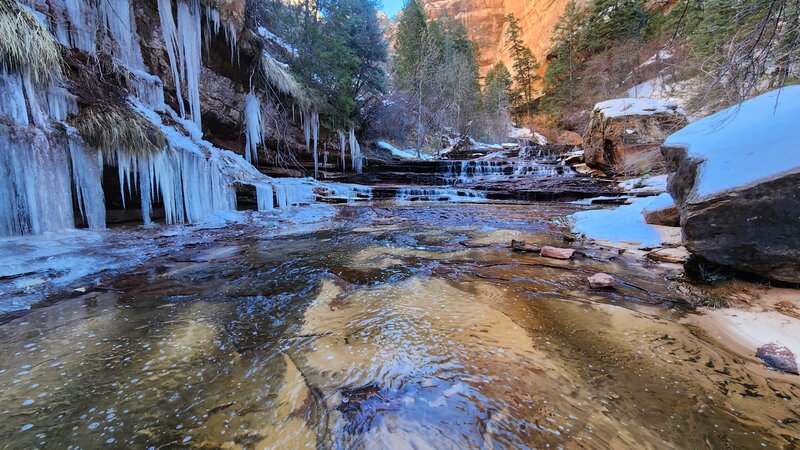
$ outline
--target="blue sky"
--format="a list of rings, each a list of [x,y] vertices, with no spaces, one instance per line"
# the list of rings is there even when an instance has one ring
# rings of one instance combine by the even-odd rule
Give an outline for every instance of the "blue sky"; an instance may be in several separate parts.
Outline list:
[[[382,10],[391,18],[395,16],[397,12],[401,10],[404,4],[404,0],[382,0],[383,5]]]

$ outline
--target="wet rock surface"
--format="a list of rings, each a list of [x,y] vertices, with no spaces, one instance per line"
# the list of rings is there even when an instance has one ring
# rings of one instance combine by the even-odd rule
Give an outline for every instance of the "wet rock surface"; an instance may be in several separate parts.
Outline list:
[[[770,367],[787,373],[798,374],[798,368],[795,356],[788,348],[775,343],[770,343],[757,349],[756,356],[761,359]]]

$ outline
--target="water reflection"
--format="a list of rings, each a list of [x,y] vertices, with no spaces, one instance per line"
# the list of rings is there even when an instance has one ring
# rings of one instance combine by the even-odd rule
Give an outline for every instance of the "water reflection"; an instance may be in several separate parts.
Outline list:
[[[0,404],[6,418],[0,425],[0,441],[5,448],[180,447],[221,448],[516,448],[553,446],[602,448],[781,447],[797,445],[799,386],[750,373],[737,358],[713,346],[673,320],[682,313],[658,302],[670,294],[662,279],[615,262],[582,261],[542,263],[532,256],[511,254],[503,248],[510,236],[545,243],[559,238],[549,220],[558,215],[560,206],[427,205],[417,207],[347,208],[345,224],[320,233],[269,240],[254,234],[235,243],[201,246],[148,265],[82,297],[43,308],[0,326]],[[648,290],[624,288],[612,295],[586,290],[582,277],[600,266]]]

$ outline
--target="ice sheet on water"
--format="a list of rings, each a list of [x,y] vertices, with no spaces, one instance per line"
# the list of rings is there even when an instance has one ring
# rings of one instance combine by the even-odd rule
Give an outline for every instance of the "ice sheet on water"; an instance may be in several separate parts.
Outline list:
[[[672,198],[667,192],[653,197],[645,197],[633,200],[631,204],[625,205],[612,209],[600,209],[577,212],[571,216],[575,221],[574,231],[585,235],[590,238],[615,242],[637,242],[641,247],[661,245],[661,237],[656,228],[644,222],[643,211],[647,209],[658,209],[662,205],[667,206],[673,202]]]

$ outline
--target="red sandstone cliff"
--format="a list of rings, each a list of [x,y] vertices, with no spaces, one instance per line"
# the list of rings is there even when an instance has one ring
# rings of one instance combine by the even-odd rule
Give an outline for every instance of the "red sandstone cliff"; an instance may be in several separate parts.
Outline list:
[[[530,47],[541,66],[539,75],[543,74],[546,64],[546,55],[551,46],[551,37],[554,26],[570,0],[422,0],[429,18],[436,18],[446,14],[462,22],[467,26],[471,39],[476,42],[479,50],[479,65],[482,76],[495,62],[502,61],[511,69],[511,60],[504,41],[504,34],[506,27],[504,16],[510,13],[515,15],[520,20],[525,44]]]

